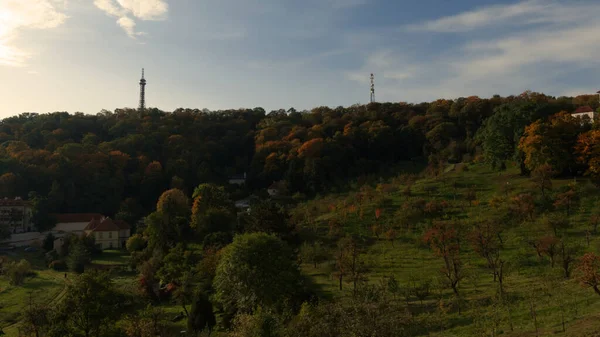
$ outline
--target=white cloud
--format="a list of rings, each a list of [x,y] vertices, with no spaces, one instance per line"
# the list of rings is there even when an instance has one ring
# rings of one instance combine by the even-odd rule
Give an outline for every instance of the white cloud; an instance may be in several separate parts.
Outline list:
[[[164,20],[168,11],[168,4],[163,0],[94,0],[94,5],[109,15],[117,18],[117,24],[132,38],[145,34],[142,32],[135,32],[136,22],[133,18],[139,19],[145,21],[150,21]]]
[[[517,4],[489,7],[431,21],[417,26],[434,34],[442,32],[465,32],[458,35],[463,41],[441,50],[437,50],[428,57],[412,58],[402,49],[378,50],[368,55],[360,69],[346,74],[348,79],[364,81],[369,72],[375,72],[378,97],[393,100],[421,101],[442,97],[453,98],[472,95],[489,96],[496,94],[517,94],[525,90],[544,91],[557,95],[565,93],[566,78],[576,71],[584,70],[591,76],[600,76],[596,69],[600,67],[600,23],[591,18],[600,12],[600,3],[582,2],[573,3],[565,1],[525,1]],[[515,17],[521,22],[536,22],[536,25],[514,26]],[[476,28],[480,34],[475,38],[465,31]],[[578,16],[573,14],[569,6],[581,12]],[[548,18],[562,16],[560,20],[551,20]]]
[[[28,58],[31,57],[30,53],[19,48],[12,44],[17,37],[20,31],[24,29],[49,29],[57,27],[64,23],[67,18],[67,16],[56,9],[54,5],[56,0],[51,1],[47,0],[2,0],[0,3],[0,65],[11,66],[23,66]]]

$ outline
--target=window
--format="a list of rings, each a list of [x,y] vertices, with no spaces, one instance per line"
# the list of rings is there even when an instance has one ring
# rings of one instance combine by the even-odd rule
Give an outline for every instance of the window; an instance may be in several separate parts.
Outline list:
[[[109,238],[112,238],[112,232],[109,232],[108,235]]]
[[[103,239],[103,232],[98,232],[98,237],[99,239]]]

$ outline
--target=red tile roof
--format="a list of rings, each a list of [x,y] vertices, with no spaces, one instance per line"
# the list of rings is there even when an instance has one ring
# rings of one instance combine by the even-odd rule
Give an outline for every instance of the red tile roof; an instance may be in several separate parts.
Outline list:
[[[110,231],[116,231],[120,230],[120,229],[111,218],[105,218],[101,220],[93,219],[88,225],[85,230],[90,230],[95,232]]]
[[[94,213],[67,213],[65,214],[51,214],[51,216],[55,218],[58,223],[72,223],[85,222],[89,222],[93,219],[100,219],[104,216],[102,214]]]
[[[122,220],[114,220],[114,223],[118,226],[120,230],[124,230],[129,229],[131,228],[129,224]]]
[[[583,106],[578,108],[573,112],[576,113],[581,113],[594,112],[594,110],[589,106]]]

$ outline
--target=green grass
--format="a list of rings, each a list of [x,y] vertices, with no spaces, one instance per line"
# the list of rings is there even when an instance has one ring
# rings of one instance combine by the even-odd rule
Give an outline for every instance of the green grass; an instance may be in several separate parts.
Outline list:
[[[128,252],[121,250],[105,250],[96,257],[92,259],[92,264],[113,266],[129,264],[130,256]]]
[[[505,172],[496,172],[481,164],[465,165],[450,166],[439,178],[420,178],[411,186],[412,196],[403,196],[404,183],[399,179],[391,183],[395,188],[385,193],[373,188],[362,191],[373,196],[359,206],[354,193],[330,195],[299,205],[294,214],[301,219],[310,213],[310,220],[303,222],[304,228],[309,228],[333,248],[333,242],[327,235],[330,220],[336,219],[343,224],[344,231],[365,236],[369,242],[362,256],[370,268],[367,277],[370,284],[383,284],[392,276],[400,283],[401,288],[407,289],[424,280],[432,280],[432,293],[422,304],[414,296],[409,299],[411,311],[418,313],[427,311],[438,315],[448,324],[440,331],[430,331],[432,335],[447,336],[481,336],[489,334],[493,315],[491,303],[497,292],[497,286],[483,260],[465,242],[462,257],[467,276],[460,284],[460,294],[465,299],[458,314],[456,298],[450,290],[440,286],[442,262],[421,240],[422,234],[430,224],[428,220],[407,224],[400,222],[398,216],[403,203],[420,198],[431,200],[446,200],[450,205],[447,215],[466,224],[491,218],[496,213],[488,203],[495,196],[505,196],[504,185],[509,182],[509,197],[524,192],[538,193],[529,178],[520,176],[516,167],[509,167]],[[600,321],[597,314],[600,310],[600,297],[590,290],[582,287],[573,279],[563,280],[559,263],[552,269],[547,258],[539,261],[533,249],[527,245],[526,239],[551,234],[549,230],[540,227],[537,221],[515,224],[503,233],[504,248],[501,254],[508,264],[504,290],[512,300],[510,307],[502,307],[497,317],[501,317],[498,328],[506,336],[535,336],[535,328],[531,313],[530,301],[535,303],[540,335],[582,335],[595,329],[600,330]],[[590,188],[586,179],[578,179],[577,186],[585,189],[580,204],[570,218],[573,227],[567,231],[568,237],[582,246],[584,251],[599,252],[600,236],[593,236],[588,247],[584,233],[590,228],[588,221],[600,195],[596,188]],[[312,277],[323,295],[333,296],[342,300],[351,296],[351,283],[344,283],[344,290],[338,291],[338,281],[334,275],[334,261],[327,261],[316,268],[307,264],[302,266],[303,271]],[[375,238],[368,227],[377,222],[395,228],[399,235],[393,246],[389,241]],[[572,183],[574,179],[557,179],[552,181],[554,194]],[[475,189],[478,205],[470,206],[464,195],[470,189]],[[358,209],[354,214],[342,211],[351,205],[363,210],[362,220]],[[381,208],[381,219],[375,220],[375,208]],[[443,313],[438,309],[440,300],[445,308]],[[562,320],[564,316],[566,333],[562,333]]]
[[[18,336],[18,323],[22,309],[28,304],[30,298],[37,303],[44,303],[49,304],[60,298],[61,294],[65,287],[64,273],[54,271],[47,268],[44,260],[43,253],[39,252],[25,252],[21,249],[19,249],[5,254],[12,260],[27,259],[32,265],[35,276],[26,278],[24,284],[20,286],[14,286],[10,285],[6,277],[0,277],[0,327],[6,328],[3,331],[9,336]]]

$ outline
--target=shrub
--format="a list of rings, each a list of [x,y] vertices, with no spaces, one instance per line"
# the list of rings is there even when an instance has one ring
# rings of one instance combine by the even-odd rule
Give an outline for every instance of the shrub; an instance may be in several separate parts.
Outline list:
[[[49,264],[49,268],[50,268],[56,271],[63,271],[67,270],[67,267],[65,262],[61,260],[54,260]]]
[[[31,274],[31,264],[27,260],[23,259],[17,263],[18,262],[12,262],[8,264],[5,268],[5,272],[9,279],[9,283],[15,286],[22,285],[25,279],[25,277]]]
[[[127,250],[131,253],[143,250],[146,247],[147,243],[141,235],[137,234],[135,234],[128,239],[126,245]]]

